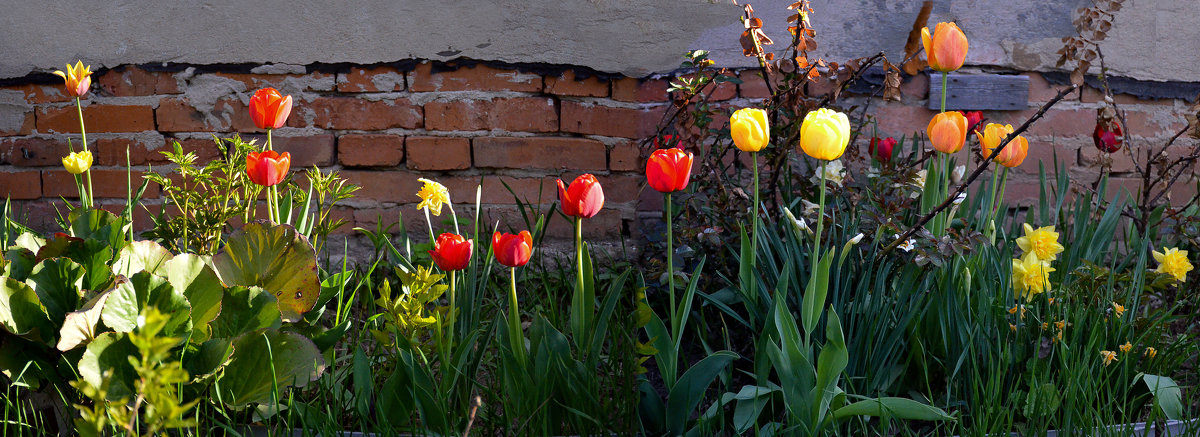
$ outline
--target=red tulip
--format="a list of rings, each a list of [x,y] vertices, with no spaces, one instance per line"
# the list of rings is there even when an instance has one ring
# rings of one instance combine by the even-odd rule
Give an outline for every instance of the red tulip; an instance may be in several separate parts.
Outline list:
[[[957,111],[962,113],[967,120],[968,129],[968,134],[974,133],[978,126],[983,120],[983,114],[979,111]]]
[[[604,195],[600,184],[592,174],[585,174],[576,178],[570,185],[568,190],[561,179],[557,179],[559,198],[563,213],[569,217],[590,218],[599,213],[604,203]]]
[[[265,88],[257,91],[248,103],[253,122],[259,129],[277,129],[284,125],[292,107],[292,96],[283,96],[273,88]]]
[[[693,161],[693,154],[677,148],[655,150],[647,162],[646,174],[648,182],[653,189],[663,193],[670,193],[684,189],[688,185]]]
[[[873,136],[870,141],[869,151],[871,155],[881,162],[888,163],[892,157],[893,150],[897,142],[893,137],[889,137],[882,139]]]
[[[1093,138],[1096,148],[1105,153],[1113,153],[1117,151],[1121,148],[1123,140],[1123,132],[1118,123],[1108,123],[1107,128],[1104,123],[1098,123],[1094,129]]]
[[[286,176],[290,167],[290,155],[287,151],[281,155],[273,151],[270,150],[261,152],[251,152],[247,154],[246,161],[246,168],[248,177],[256,184],[267,187],[275,185],[281,182]]]
[[[527,231],[523,231],[518,234],[501,233],[499,232],[494,233],[492,240],[492,247],[496,260],[503,265],[510,267],[519,267],[528,263],[532,253],[532,239],[531,234]]]
[[[472,254],[473,248],[473,241],[456,234],[446,233],[442,233],[437,239],[434,245],[434,249],[427,251],[439,268],[444,271],[453,271],[462,270],[466,268]]]

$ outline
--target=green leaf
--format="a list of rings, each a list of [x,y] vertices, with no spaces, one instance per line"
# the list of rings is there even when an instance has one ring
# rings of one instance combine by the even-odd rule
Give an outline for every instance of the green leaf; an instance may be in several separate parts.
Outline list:
[[[223,250],[213,258],[212,263],[218,275],[226,285],[255,286],[262,288],[275,296],[279,302],[279,308],[284,321],[291,322],[300,320],[302,314],[313,308],[321,292],[320,282],[317,275],[316,251],[305,237],[286,225],[271,225],[262,221],[248,224],[230,236]]]
[[[818,424],[824,420],[834,396],[838,394],[837,383],[842,373],[848,364],[848,352],[846,347],[839,317],[834,311],[830,311],[826,328],[826,334],[827,340],[819,355],[817,365],[817,381],[810,398],[817,400],[810,415],[813,419],[811,423]]]
[[[703,398],[704,393],[717,377],[738,355],[730,351],[718,351],[704,358],[687,370],[669,390],[666,410],[667,416],[667,426],[672,435],[680,435],[684,433],[688,419]]]
[[[101,317],[104,305],[111,293],[105,292],[93,298],[77,311],[67,313],[59,333],[59,339],[56,349],[64,352],[75,348],[94,339],[97,335],[96,329]]]
[[[1168,377],[1145,374],[1141,376],[1150,391],[1154,395],[1155,403],[1162,411],[1167,418],[1173,420],[1182,420],[1184,416],[1184,408],[1181,399],[1181,390],[1177,383]]]
[[[83,295],[82,285],[85,272],[83,267],[69,259],[63,258],[52,258],[41,261],[34,267],[25,283],[34,289],[39,299],[46,309],[49,319],[53,326],[61,326],[66,313],[77,310]]]
[[[806,288],[805,294],[802,299],[802,307],[801,318],[806,335],[811,333],[815,329],[824,306],[828,291],[829,276],[833,258],[831,250],[827,250],[818,263],[817,269],[811,276]]]
[[[185,297],[171,286],[166,279],[143,271],[138,273],[127,279],[122,277],[113,288],[110,296],[104,306],[101,315],[104,324],[118,332],[132,332],[139,324],[138,319],[146,307],[154,307],[170,318],[160,334],[169,337],[184,337],[191,328],[190,305]]]
[[[214,270],[206,264],[202,257],[191,254],[180,254],[165,262],[164,267],[168,281],[176,291],[186,297],[192,308],[192,320],[195,332],[191,341],[199,343],[212,337],[209,325],[222,310],[222,300],[225,294],[225,288]]]
[[[141,271],[146,271],[161,276],[166,276],[165,265],[173,256],[169,251],[154,241],[136,241],[121,249],[112,267],[113,273],[129,276]]]
[[[231,361],[234,350],[232,339],[222,338],[205,341],[200,344],[193,350],[189,350],[185,357],[184,366],[188,373],[192,378],[192,383],[199,383],[208,381],[217,375],[219,371]]]
[[[277,328],[281,325],[281,318],[277,302],[274,296],[257,287],[230,287],[221,302],[222,311],[210,324],[212,338],[231,338],[262,329]]]
[[[28,336],[32,339],[50,340],[54,332],[45,308],[40,301],[35,291],[26,284],[11,278],[3,277],[0,281],[0,327],[10,333],[17,335]]]
[[[32,233],[26,232],[16,238],[14,242],[14,247],[25,249],[31,253],[37,253],[46,241],[42,238]]]
[[[3,257],[6,262],[3,266],[2,275],[22,281],[26,279],[36,264],[36,258],[33,252],[23,248],[14,248],[3,253]]]
[[[273,394],[274,386],[282,390],[288,387],[303,387],[318,378],[325,368],[325,362],[319,351],[313,343],[299,334],[274,330],[250,332],[234,340],[234,353],[217,382],[223,402],[231,407],[240,409],[252,403],[264,404],[279,400],[277,394]]]
[[[107,247],[117,250],[121,249],[125,244],[125,237],[128,233],[129,224],[121,217],[107,211],[98,209],[90,209],[86,210],[78,209],[71,212],[69,230],[71,236],[87,240],[96,240],[106,243]]]
[[[847,405],[834,411],[834,418],[841,420],[855,416],[865,416],[884,417],[907,420],[944,421],[952,421],[956,419],[938,408],[905,398],[893,397],[885,397],[881,398],[864,400]]]
[[[130,361],[130,357],[138,358],[141,354],[125,333],[108,332],[100,335],[89,344],[78,364],[78,369],[80,376],[93,386],[98,387],[102,384],[102,376],[106,370],[112,370],[108,395],[109,401],[133,395],[135,391],[135,382],[138,376]]]

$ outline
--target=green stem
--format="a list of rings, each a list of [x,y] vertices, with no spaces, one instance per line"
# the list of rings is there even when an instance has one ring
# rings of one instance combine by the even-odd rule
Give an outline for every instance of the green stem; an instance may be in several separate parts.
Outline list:
[[[677,335],[678,327],[676,326],[678,318],[676,304],[676,297],[674,291],[673,247],[672,203],[671,198],[671,192],[665,193],[665,207],[667,227],[667,269],[668,279],[669,309],[672,335]]]
[[[588,326],[587,319],[590,312],[588,298],[585,294],[584,281],[584,270],[582,238],[582,217],[575,217],[575,235],[577,266],[577,275],[576,302],[573,302],[572,310],[577,314],[578,333],[582,334],[582,328]]]
[[[85,125],[83,116],[80,97],[76,97],[77,111],[80,122],[82,141],[83,145],[82,146],[83,151],[88,151]],[[90,208],[93,204],[92,191],[92,179],[90,170],[90,166],[85,172],[87,181],[87,196],[85,200],[81,198],[81,202],[85,202],[85,208]]]
[[[948,75],[946,72],[942,72],[941,77],[942,77],[942,81],[940,105],[940,112],[945,112],[946,104],[947,87],[948,79]]]
[[[820,255],[821,243],[823,228],[823,216],[825,207],[826,187],[826,168],[828,161],[821,160],[820,178],[821,182],[819,198],[819,204],[818,215],[816,219],[815,243],[812,256],[812,274],[816,274],[818,266],[818,262]]]
[[[450,271],[449,298],[449,306],[450,320],[448,336],[451,342],[454,340],[454,333],[457,316],[456,297],[456,271]]]
[[[275,223],[280,223],[279,217],[278,202],[277,196],[278,194],[276,186],[273,185],[267,188],[268,204],[268,214],[270,219]],[[272,137],[273,129],[267,129],[268,133],[267,150],[273,150]]]
[[[510,344],[513,349],[513,353],[517,356],[519,362],[524,366],[525,360],[525,355],[523,337],[520,325],[518,302],[516,291],[516,267],[510,268],[511,275],[510,275],[509,330]]]
[[[759,221],[758,217],[760,197],[759,190],[759,169],[757,163],[757,152],[752,152],[753,172],[754,183],[753,198],[753,206],[751,211],[752,229],[752,251],[750,255],[751,272],[756,272],[757,242],[758,244],[758,225]],[[753,296],[757,296],[757,288],[755,283],[756,273],[752,273],[750,276],[751,285],[750,290]]]
[[[996,200],[994,206],[995,211],[993,214],[998,211],[999,206],[1003,201],[1007,180],[1008,173],[1009,169],[1006,167],[1003,171],[1003,173],[999,187],[999,196]]]

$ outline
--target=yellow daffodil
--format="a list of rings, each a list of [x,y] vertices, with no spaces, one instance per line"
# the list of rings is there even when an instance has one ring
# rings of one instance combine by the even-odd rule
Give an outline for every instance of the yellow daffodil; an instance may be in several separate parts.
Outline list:
[[[1063,320],[1061,321],[1054,322],[1055,326],[1058,330],[1064,330],[1067,325],[1067,321]]]
[[[1100,352],[1103,360],[1104,365],[1107,366],[1114,361],[1118,361],[1116,352],[1104,350]]]
[[[1057,254],[1064,252],[1064,246],[1058,243],[1059,233],[1055,232],[1053,226],[1042,227],[1035,230],[1032,226],[1027,223],[1023,224],[1025,236],[1017,238],[1016,242],[1020,249],[1027,254],[1033,253],[1039,261],[1055,261]]]
[[[1063,340],[1063,331],[1059,330],[1052,339],[1052,343],[1057,343]]]
[[[847,148],[850,137],[850,126],[847,116],[843,113],[825,108],[820,108],[808,113],[801,124],[800,143],[801,149],[810,156],[819,159],[829,161],[839,158]]]
[[[745,152],[758,152],[767,146],[769,141],[769,126],[766,111],[756,108],[743,108],[734,112],[730,118],[731,135],[737,148]]]
[[[1145,350],[1143,355],[1150,359],[1154,358],[1156,356],[1157,352],[1155,348],[1153,347],[1147,347]]]
[[[1131,351],[1133,346],[1130,342],[1127,341],[1127,342],[1119,346],[1119,350],[1123,353],[1127,353]]]
[[[1125,310],[1124,306],[1113,301],[1112,305],[1115,318],[1121,318]]]
[[[1048,330],[1049,328],[1049,322],[1043,322],[1042,325],[1042,329],[1044,330]]]
[[[1011,324],[1011,322],[1009,325],[1010,329],[1012,332],[1016,332],[1017,331],[1017,327],[1015,324]]]
[[[1048,262],[1040,260],[1031,252],[1022,259],[1013,259],[1012,280],[1014,291],[1018,297],[1022,296],[1029,302],[1035,295],[1049,291],[1051,287],[1049,281],[1049,273],[1055,271]]]
[[[83,173],[89,169],[93,162],[93,157],[90,151],[85,150],[78,152],[73,152],[66,157],[62,158],[62,162],[67,171],[73,174],[79,174]]]
[[[60,70],[52,73],[64,79],[68,93],[74,97],[82,97],[87,93],[91,85],[90,74],[91,76],[90,66],[84,66],[80,60],[73,66],[68,63],[66,72]]]
[[[418,180],[424,183],[423,187],[419,190],[417,194],[422,200],[418,205],[418,209],[424,208],[431,212],[434,216],[440,216],[442,205],[450,203],[450,199],[448,189],[440,183],[422,178]]]
[[[1187,258],[1189,252],[1185,251],[1181,251],[1176,248],[1164,248],[1164,252],[1153,251],[1153,257],[1159,264],[1156,272],[1168,274],[1176,278],[1179,282],[1184,282],[1189,271],[1193,270],[1193,266]]]

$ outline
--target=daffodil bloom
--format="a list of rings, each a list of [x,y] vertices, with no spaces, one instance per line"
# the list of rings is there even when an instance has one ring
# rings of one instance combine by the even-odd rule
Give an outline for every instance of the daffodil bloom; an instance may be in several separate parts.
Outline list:
[[[1056,270],[1049,266],[1049,262],[1040,260],[1031,252],[1022,259],[1013,259],[1012,280],[1014,291],[1018,297],[1022,296],[1029,302],[1035,295],[1044,293],[1050,290],[1049,273]]]
[[[73,174],[79,174],[83,173],[89,169],[93,162],[93,157],[90,151],[85,150],[78,152],[73,152],[66,157],[62,158],[62,162],[67,171]]]
[[[1127,353],[1131,351],[1133,347],[1131,343],[1127,341],[1127,342],[1119,346],[1119,350],[1123,353]]]
[[[440,216],[442,205],[450,203],[450,199],[448,189],[440,183],[422,178],[418,180],[424,183],[423,187],[419,190],[417,194],[422,200],[418,205],[418,209],[424,208],[431,212],[434,216]]]
[[[1189,271],[1193,270],[1193,266],[1187,258],[1189,252],[1185,251],[1181,251],[1176,248],[1168,248],[1164,247],[1164,252],[1153,251],[1153,257],[1159,264],[1156,272],[1168,274],[1176,278],[1179,282],[1184,282]]]
[[[1115,302],[1112,303],[1113,311],[1113,312],[1116,318],[1121,318],[1125,310],[1124,306]]]
[[[1066,320],[1062,320],[1060,321],[1054,322],[1056,328],[1060,330],[1064,330],[1067,324]]]
[[[1010,322],[1009,326],[1011,331],[1015,333],[1017,331],[1017,327],[1015,324],[1011,324]]]
[[[1053,226],[1042,227],[1035,230],[1032,226],[1027,223],[1023,224],[1025,236],[1017,238],[1016,242],[1020,249],[1028,254],[1031,253],[1035,255],[1038,260],[1047,261],[1054,261],[1058,253],[1064,252],[1064,246],[1058,243],[1059,234],[1055,232]]]
[[[90,74],[91,76],[90,66],[84,66],[80,60],[73,66],[68,63],[66,72],[59,70],[52,73],[64,79],[68,93],[74,97],[82,97],[87,93],[91,85]]]
[[[1157,353],[1156,349],[1153,347],[1147,347],[1145,350],[1143,355],[1151,359],[1155,357]]]
[[[1116,352],[1104,350],[1100,352],[1103,360],[1104,365],[1107,366],[1114,361],[1118,361]]]

